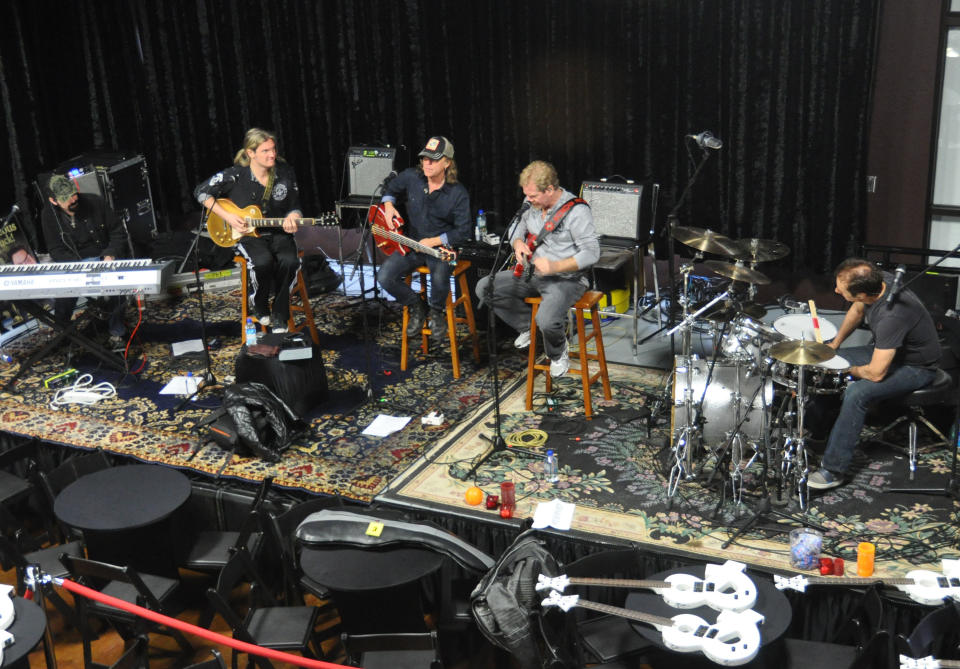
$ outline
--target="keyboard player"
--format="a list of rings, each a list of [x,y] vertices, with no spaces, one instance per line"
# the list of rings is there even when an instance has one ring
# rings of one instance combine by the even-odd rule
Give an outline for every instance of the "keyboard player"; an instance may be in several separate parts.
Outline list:
[[[55,175],[49,179],[49,200],[53,206],[44,208],[41,221],[45,240],[53,262],[71,262],[97,260],[111,261],[125,256],[124,250],[127,246],[126,234],[120,221],[101,197],[92,194],[80,193],[74,183],[63,175]],[[108,314],[108,327],[111,344],[121,344],[126,333],[123,317],[125,298],[115,297],[96,298]],[[64,328],[69,324],[77,300],[75,296],[54,299],[54,317],[58,326]]]

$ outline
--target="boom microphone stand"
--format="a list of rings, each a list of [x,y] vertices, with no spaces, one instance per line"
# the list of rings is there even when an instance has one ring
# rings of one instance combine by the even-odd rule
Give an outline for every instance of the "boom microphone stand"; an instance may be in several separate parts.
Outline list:
[[[496,330],[496,317],[493,306],[494,283],[505,241],[509,240],[522,215],[531,205],[526,200],[511,221],[500,240],[494,258],[493,269],[486,284],[483,297],[488,311],[488,351],[491,369],[494,410],[494,437],[481,433],[479,436],[490,444],[490,448],[476,461],[460,480],[465,481],[473,477],[481,466],[493,455],[507,450],[532,457],[540,457],[540,454],[527,449],[516,447],[508,447],[502,435],[501,427],[499,375]],[[537,342],[531,341],[530,345],[535,346]]]

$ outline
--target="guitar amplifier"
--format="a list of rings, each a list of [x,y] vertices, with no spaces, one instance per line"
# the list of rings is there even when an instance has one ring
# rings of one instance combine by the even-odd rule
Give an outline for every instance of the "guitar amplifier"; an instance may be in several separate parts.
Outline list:
[[[396,155],[396,149],[391,147],[349,147],[347,154],[347,162],[349,193],[350,197],[369,198],[380,193],[380,189],[385,180],[394,169],[394,163]]]
[[[580,197],[587,201],[591,208],[594,224],[599,235],[606,241],[614,243],[618,240],[643,243],[648,242],[651,223],[655,212],[659,185],[648,183],[613,183],[605,181],[584,181],[581,186]]]

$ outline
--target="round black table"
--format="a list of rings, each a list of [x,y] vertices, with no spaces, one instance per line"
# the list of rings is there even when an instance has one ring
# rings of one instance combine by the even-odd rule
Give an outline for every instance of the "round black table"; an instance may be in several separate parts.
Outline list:
[[[158,465],[137,464],[104,469],[86,475],[66,487],[55,499],[54,512],[58,519],[67,525],[82,530],[90,558],[123,566],[130,565],[142,571],[157,574],[168,574],[176,571],[174,555],[175,538],[170,517],[190,498],[191,488],[189,479],[178,470]]]
[[[764,615],[764,622],[759,626],[761,637],[760,650],[755,658],[742,667],[764,667],[771,666],[763,655],[763,649],[778,640],[786,631],[792,619],[792,611],[789,601],[783,593],[776,589],[771,580],[750,574],[757,591],[757,597],[752,609]],[[719,612],[707,606],[690,609],[680,609],[669,606],[658,594],[651,590],[631,592],[626,598],[625,608],[668,618],[684,613],[696,615],[709,624],[715,622]],[[705,574],[705,566],[699,565],[674,569],[649,576],[649,580],[663,580],[674,574],[687,574],[703,579]],[[647,624],[631,622],[635,630],[661,648],[666,648],[659,630]],[[699,653],[675,653],[678,658],[683,657],[686,666],[696,667],[705,666],[718,666]]]
[[[0,667],[30,667],[26,657],[36,646],[43,637],[46,625],[46,617],[44,611],[34,602],[17,597],[14,598],[15,618],[13,623],[7,631],[14,636],[14,643],[3,650],[3,660]]]
[[[381,549],[363,549],[344,547],[329,547],[319,548],[312,546],[301,549],[300,563],[303,574],[329,589],[337,606],[343,628],[348,634],[425,631],[421,601],[420,581],[439,570],[443,562],[443,556],[431,550],[408,547]]]

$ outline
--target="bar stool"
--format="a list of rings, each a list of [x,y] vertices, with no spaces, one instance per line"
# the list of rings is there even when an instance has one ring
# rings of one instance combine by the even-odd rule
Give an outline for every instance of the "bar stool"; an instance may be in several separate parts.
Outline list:
[[[289,315],[287,324],[289,333],[301,332],[304,328],[308,328],[312,339],[315,345],[319,345],[319,335],[315,325],[314,317],[302,271],[298,268],[295,285],[291,291],[291,299],[289,307]],[[243,341],[245,326],[248,316],[248,271],[246,258],[238,254],[234,259],[241,269],[242,304],[241,311],[241,341]],[[303,314],[303,321],[297,325],[294,316],[295,312]],[[266,332],[267,328],[258,322],[262,331]],[[299,251],[299,257],[303,258],[303,252]],[[292,298],[299,297],[299,303]]]
[[[458,347],[460,339],[457,334],[456,324],[466,324],[472,341],[474,359],[479,363],[480,358],[479,343],[470,293],[465,272],[471,265],[470,261],[458,260],[452,273],[455,280],[457,297],[454,299],[452,290],[448,295],[445,308],[453,371],[454,378],[460,378],[460,361]],[[402,323],[401,370],[406,371],[409,348],[407,329],[410,316],[408,307],[404,305]],[[426,278],[429,274],[429,268],[424,265],[416,268],[415,273],[419,274],[420,295],[425,298],[427,291]],[[429,336],[431,332],[427,321],[421,332],[422,340],[421,349],[424,353],[428,353]],[[464,316],[457,316],[457,309],[463,306]],[[412,281],[412,274],[405,279],[409,286]]]
[[[908,441],[909,477],[912,481],[917,467],[918,446],[918,423],[924,424],[939,440],[930,445],[935,448],[950,445],[950,440],[924,416],[924,407],[937,406],[952,406],[956,404],[956,397],[951,376],[942,369],[937,369],[935,378],[930,384],[895,398],[888,399],[879,404],[879,411],[886,415],[898,415],[896,419],[872,435],[871,439],[889,446],[897,447],[901,445],[885,441],[882,437],[889,431],[904,421],[908,421]]]
[[[570,366],[569,373],[580,374],[583,388],[585,414],[587,419],[592,419],[593,414],[590,387],[599,377],[602,381],[604,399],[611,400],[611,392],[601,330],[599,311],[599,303],[603,296],[601,291],[587,291],[573,306],[576,316],[577,338],[577,347],[570,350],[571,362],[577,358],[581,361],[579,367]],[[530,329],[530,344],[528,356],[526,393],[526,409],[531,410],[533,406],[533,392],[536,374],[543,371],[546,380],[546,392],[552,392],[549,358],[546,363],[536,363],[537,330],[536,317],[542,299],[538,297],[527,297],[524,301],[532,306]],[[586,334],[585,321],[585,311],[590,311],[592,327],[590,335]],[[599,365],[598,370],[591,375],[589,367],[589,361],[596,361]],[[590,353],[587,347],[590,340],[596,341],[596,353]]]

